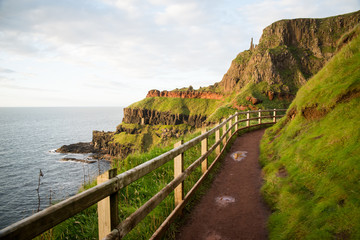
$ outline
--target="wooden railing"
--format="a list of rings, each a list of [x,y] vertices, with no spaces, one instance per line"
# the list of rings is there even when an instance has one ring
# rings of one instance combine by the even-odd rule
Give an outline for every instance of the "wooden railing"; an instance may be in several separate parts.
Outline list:
[[[271,110],[262,110],[242,112],[237,113],[231,116],[207,132],[204,127],[201,135],[185,143],[177,143],[173,149],[161,155],[116,176],[116,170],[111,170],[98,177],[98,185],[24,219],[5,228],[0,231],[0,239],[31,239],[50,229],[65,220],[71,217],[93,205],[98,203],[99,221],[99,239],[121,239],[129,232],[160,203],[173,191],[175,195],[175,208],[150,239],[158,239],[185,205],[219,158],[232,137],[240,130],[251,127],[270,124],[274,124],[277,118],[283,117],[283,115],[277,115],[278,111],[284,112],[287,109],[273,109]],[[163,165],[174,158],[174,179],[143,205],[123,221],[119,223],[118,210],[118,191],[123,188]],[[193,147],[201,141],[201,157],[194,161],[187,169],[183,169],[183,153]],[[189,192],[184,196],[183,181],[201,164],[202,175]],[[214,150],[217,156],[208,168],[207,158]],[[215,142],[208,150],[207,140],[211,134],[215,134]],[[238,127],[240,122],[246,122],[246,127]],[[239,115],[246,115],[245,119],[239,119]],[[262,119],[271,119],[271,122],[263,122]],[[265,112],[269,112],[268,117],[261,114]],[[251,125],[252,121],[256,121],[257,124]],[[222,128],[222,136],[219,135]]]

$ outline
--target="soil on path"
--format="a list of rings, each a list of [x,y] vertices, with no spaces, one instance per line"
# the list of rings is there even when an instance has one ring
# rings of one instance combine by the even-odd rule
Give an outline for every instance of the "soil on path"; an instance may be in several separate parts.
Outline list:
[[[260,193],[260,189],[262,184],[261,169],[258,161],[259,153],[259,142],[265,130],[262,129],[244,134],[236,139],[224,160],[222,168],[212,183],[211,187],[194,208],[185,224],[181,227],[176,239],[181,240],[222,240],[245,239],[267,239],[267,232],[266,225],[268,217],[270,213],[263,201]]]

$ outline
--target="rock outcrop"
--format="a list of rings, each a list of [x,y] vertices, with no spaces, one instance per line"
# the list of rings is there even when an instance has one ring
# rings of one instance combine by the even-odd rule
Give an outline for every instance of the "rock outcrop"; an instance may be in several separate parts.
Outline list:
[[[338,41],[341,35],[352,29],[357,24],[360,22],[360,11],[354,13],[321,19],[304,19],[282,20],[274,23],[264,29],[258,45],[256,47],[252,42],[250,49],[240,53],[232,62],[230,67],[220,83],[225,93],[229,93],[235,90],[239,90],[249,83],[257,84],[261,82],[266,82],[268,86],[268,90],[263,92],[271,100],[276,97],[290,98],[294,96],[300,86],[304,85],[308,79],[320,70],[324,65],[336,52]]]
[[[251,96],[247,96],[246,99],[246,100],[250,102],[254,105],[258,104],[262,102],[261,100]]]
[[[106,155],[115,156],[122,158],[124,158],[135,151],[135,149],[133,149],[131,144],[120,144],[116,142],[114,142],[114,132],[94,131],[93,130],[93,135],[92,144],[94,147],[95,151],[96,151],[102,155]]]
[[[61,153],[94,153],[94,149],[92,144],[89,142],[81,142],[77,143],[68,145],[64,145],[58,149],[57,148],[56,152]]]
[[[83,159],[73,158],[62,158],[61,161],[71,161],[83,163],[87,163],[89,164],[97,162],[96,160]]]
[[[155,89],[149,91],[146,97],[161,97],[180,98],[191,98],[210,99],[221,100],[223,97],[223,95],[218,93],[212,92],[191,91],[160,91]]]
[[[178,129],[163,129],[163,125],[175,125],[185,124],[192,127],[200,128],[217,107],[229,106],[230,110],[253,110],[270,106],[283,104],[285,108],[295,96],[298,89],[306,83],[308,79],[319,71],[329,59],[333,57],[341,46],[352,38],[352,34],[341,40],[342,35],[352,29],[355,25],[360,23],[360,11],[354,13],[322,19],[305,19],[283,20],[274,23],[264,29],[258,45],[251,40],[250,49],[240,53],[232,62],[230,67],[221,82],[208,87],[195,90],[190,86],[179,90],[169,91],[150,90],[145,99],[124,109],[123,125],[118,126],[116,132],[104,132],[94,131],[92,144],[95,151],[106,155],[117,156],[123,158],[135,151],[145,151],[153,143],[153,139],[157,138],[162,140],[180,136],[186,132]],[[159,99],[159,97],[174,98],[190,98],[224,100],[219,101],[171,99],[171,102],[180,102],[164,109],[168,99]],[[198,102],[204,103],[204,108],[212,110],[199,112],[199,108],[190,107],[182,102]],[[163,106],[158,106],[158,100],[162,101]],[[172,106],[178,107],[175,114]],[[213,105],[208,106],[207,102],[212,102]],[[133,126],[135,123],[141,126]]]
[[[201,127],[203,122],[206,120],[206,116],[196,115],[174,114],[170,112],[162,112],[154,110],[142,109],[124,108],[124,115],[123,122],[126,123],[140,124],[159,125],[159,124],[164,125],[172,125],[187,124],[191,126],[197,127]]]

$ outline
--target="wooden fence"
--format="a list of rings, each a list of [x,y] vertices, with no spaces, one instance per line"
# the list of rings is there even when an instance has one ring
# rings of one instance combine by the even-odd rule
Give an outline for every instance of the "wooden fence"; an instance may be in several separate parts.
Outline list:
[[[240,130],[261,125],[274,124],[278,118],[284,117],[276,114],[279,111],[283,112],[287,109],[273,109],[271,110],[263,110],[240,112],[233,115],[207,132],[204,127],[201,135],[185,143],[180,142],[176,144],[173,149],[161,155],[116,176],[116,170],[111,170],[98,177],[98,185],[35,214],[11,225],[5,228],[0,231],[0,239],[31,239],[50,229],[65,220],[71,217],[93,205],[98,203],[99,221],[99,239],[121,239],[130,231],[173,191],[175,198],[175,208],[168,217],[156,231],[150,239],[159,239],[170,224],[180,212],[219,158],[232,137]],[[128,217],[119,224],[118,209],[118,191],[149,173],[160,167],[174,158],[174,179],[169,183],[160,191]],[[187,169],[183,169],[183,153],[193,147],[201,141],[201,157],[194,161]],[[186,178],[201,164],[202,175],[189,192],[184,197],[184,188],[183,183]],[[208,166],[207,158],[214,150],[217,156],[210,166]],[[208,149],[207,143],[208,137],[215,133],[215,143]],[[246,122],[246,127],[238,128],[240,122]],[[262,119],[271,119],[271,122],[263,122]],[[246,118],[238,119],[242,115],[246,115]],[[267,117],[261,114],[268,111]],[[220,129],[222,129],[222,133],[220,137]],[[257,124],[250,124],[255,121]],[[223,146],[221,150],[221,142]]]

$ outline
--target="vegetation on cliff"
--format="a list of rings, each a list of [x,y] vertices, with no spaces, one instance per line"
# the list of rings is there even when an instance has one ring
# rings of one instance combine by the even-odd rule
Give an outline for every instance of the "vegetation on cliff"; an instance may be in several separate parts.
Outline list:
[[[273,212],[269,221],[270,239],[360,239],[360,187],[359,183],[360,173],[360,129],[359,125],[360,119],[359,111],[360,99],[360,27],[358,26],[344,36],[338,46],[343,46],[348,36],[357,36],[336,55],[324,68],[299,90],[295,99],[290,106],[286,117],[273,127],[267,130],[261,144],[261,161],[264,166],[265,182],[262,191]]]
[[[97,132],[96,147],[102,148],[108,153],[122,158],[115,158],[113,162],[120,173],[132,168],[171,149],[174,142],[182,138],[189,139],[198,135],[199,131],[192,133],[195,125],[185,124],[180,119],[190,120],[184,116],[205,116],[207,121],[215,122],[241,109],[262,108],[282,108],[290,105],[287,116],[267,131],[261,145],[261,161],[264,167],[265,183],[262,191],[273,212],[269,223],[270,239],[360,239],[360,191],[358,180],[360,176],[359,149],[360,132],[359,128],[360,80],[360,42],[359,27],[342,35],[344,31],[359,22],[360,11],[352,14],[319,20],[285,20],[277,22],[265,29],[259,45],[238,55],[221,83],[216,85],[216,92],[226,93],[223,100],[150,97],[129,106],[127,120],[118,126],[116,132],[110,133]],[[173,175],[172,162],[169,163],[122,190],[121,195],[120,215],[122,220],[127,217],[170,181]],[[50,233],[56,239],[91,239],[97,237],[96,207],[92,207],[61,224]],[[173,208],[173,197],[171,195],[128,235],[125,239],[148,239]],[[199,145],[185,153],[185,167],[200,155]],[[200,177],[200,168],[185,183],[185,191]],[[340,52],[321,70],[321,68],[338,50]],[[174,120],[176,124],[168,125],[163,123]],[[300,89],[294,101],[290,104],[298,88]],[[317,73],[307,84],[307,78]],[[213,143],[215,139],[209,139],[209,145]],[[209,157],[210,163],[214,159],[213,155]],[[193,91],[192,87],[182,91]],[[127,155],[122,157],[121,150]],[[218,92],[219,86],[224,89]]]
[[[195,115],[199,115],[208,116],[214,112],[221,102],[222,101],[211,99],[207,99],[185,98],[177,98],[155,97],[149,97],[151,98],[146,98],[129,106],[129,108],[142,109],[156,110],[162,112],[170,112],[173,114]]]
[[[337,43],[346,41],[353,35],[343,35],[360,22],[360,11],[353,13],[321,19],[303,19],[283,20],[276,22],[265,28],[257,46],[251,45],[250,49],[238,54],[220,83],[194,90],[192,86],[172,91],[165,91],[151,90],[146,98],[124,109],[124,117],[122,125],[126,128],[125,124],[136,124],[141,131],[134,133],[126,131],[118,131],[111,136],[104,134],[103,139],[111,139],[103,145],[109,146],[106,151],[114,156],[126,157],[130,153],[137,151],[145,151],[152,146],[165,139],[156,134],[158,125],[167,128],[183,124],[188,125],[188,131],[202,126],[203,123],[209,124],[217,122],[235,112],[254,109],[287,108],[295,96],[299,88],[306,83],[308,79],[319,71],[324,65],[342,47]],[[206,96],[206,98],[193,98],[196,96]],[[176,132],[170,137],[176,137]],[[105,142],[100,137],[99,142]],[[211,99],[212,94],[215,99]]]
[[[145,109],[153,109],[161,112],[166,111],[176,114],[212,116],[213,122],[227,116],[220,113],[224,112],[264,108],[281,108],[289,106],[297,91],[312,76],[317,73],[336,52],[338,42],[340,37],[360,22],[360,11],[353,13],[320,19],[295,19],[278,21],[265,28],[257,46],[251,45],[250,49],[242,52],[237,55],[221,82],[205,88],[200,88],[197,92],[215,92],[225,95],[224,99],[217,101],[209,99],[164,98],[160,97],[148,98],[133,104],[128,108]],[[191,86],[175,91],[195,91]],[[256,103],[246,100],[249,96],[258,99]],[[222,111],[225,107],[228,111]]]
[[[320,19],[303,19],[281,20],[276,22],[265,28],[261,37],[258,45],[238,54],[232,63],[228,71],[219,84],[225,93],[237,93],[231,101],[233,107],[242,110],[246,107],[255,108],[269,108],[277,105],[288,106],[300,87],[306,83],[308,79],[318,72],[328,60],[332,58],[336,52],[338,42],[340,37],[360,22],[360,11],[353,13],[332,17]],[[251,96],[255,97],[261,101],[261,105],[251,105],[245,100],[247,96]],[[276,103],[272,100],[278,100]]]

